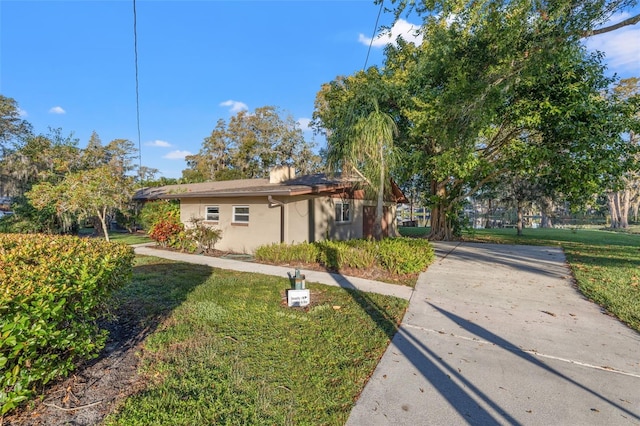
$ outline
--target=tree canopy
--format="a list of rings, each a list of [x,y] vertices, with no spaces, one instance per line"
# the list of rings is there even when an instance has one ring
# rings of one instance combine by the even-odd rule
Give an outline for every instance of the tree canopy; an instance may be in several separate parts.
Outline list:
[[[620,136],[625,130],[618,105],[603,95],[613,80],[605,78],[601,55],[587,52],[580,42],[581,34],[601,23],[621,6],[630,3],[622,1],[599,2],[469,1],[442,0],[425,2],[395,1],[397,16],[411,8],[424,18],[420,31],[424,41],[418,46],[399,39],[396,45],[387,47],[384,69],[373,68],[347,77],[340,77],[323,87],[317,96],[314,118],[317,127],[324,130],[330,146],[346,144],[350,124],[340,120],[343,112],[367,108],[363,97],[379,94],[380,108],[394,117],[400,131],[396,144],[402,151],[404,179],[418,177],[429,194],[432,230],[430,238],[453,239],[458,231],[460,206],[465,199],[492,182],[500,181],[508,170],[549,193],[559,192],[576,203],[621,175],[626,164],[619,160],[629,157],[630,146]]]
[[[113,217],[116,210],[125,210],[133,195],[135,179],[132,173],[134,168],[132,160],[136,150],[132,142],[124,139],[116,139],[103,147],[98,136],[94,131],[86,150],[78,151],[76,156],[78,164],[83,166],[68,171],[61,178],[53,180],[40,180],[25,194],[33,206],[39,209],[53,209],[64,224],[70,224],[76,221],[97,217],[101,228],[101,232],[108,241],[109,219]]]
[[[183,177],[185,181],[195,182],[211,180],[222,180],[266,177],[272,167],[283,165],[294,166],[299,172],[304,174],[317,171],[320,166],[320,157],[313,153],[313,144],[306,141],[299,126],[290,115],[282,119],[280,110],[272,106],[258,108],[252,113],[242,110],[230,119],[229,123],[222,119],[218,120],[216,126],[210,135],[204,139],[200,151],[196,154],[186,157],[187,169],[183,170]]]
[[[25,120],[21,118],[20,110],[16,101],[12,98],[7,97],[0,94],[0,160],[5,154],[6,150],[31,133],[31,125]]]

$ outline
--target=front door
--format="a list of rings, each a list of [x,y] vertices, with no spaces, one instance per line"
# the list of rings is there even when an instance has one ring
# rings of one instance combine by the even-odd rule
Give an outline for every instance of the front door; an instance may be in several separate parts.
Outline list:
[[[363,238],[372,238],[374,235],[375,224],[376,206],[363,206]],[[389,223],[389,211],[388,207],[383,207],[382,232],[384,237],[388,237],[389,233],[388,225]]]

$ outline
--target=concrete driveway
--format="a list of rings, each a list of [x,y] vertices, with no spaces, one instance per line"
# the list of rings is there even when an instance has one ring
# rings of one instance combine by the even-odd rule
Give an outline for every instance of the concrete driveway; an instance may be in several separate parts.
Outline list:
[[[596,305],[583,298],[575,288],[563,254],[560,248],[482,244],[436,243],[438,259],[420,278],[401,326],[350,415],[347,425],[507,425],[640,425],[640,335],[606,314]]]

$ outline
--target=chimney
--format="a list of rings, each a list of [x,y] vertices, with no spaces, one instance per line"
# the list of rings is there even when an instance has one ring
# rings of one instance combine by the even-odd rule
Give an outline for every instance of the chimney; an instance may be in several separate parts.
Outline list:
[[[269,183],[280,183],[295,178],[295,170],[293,166],[278,166],[273,168],[270,172]]]

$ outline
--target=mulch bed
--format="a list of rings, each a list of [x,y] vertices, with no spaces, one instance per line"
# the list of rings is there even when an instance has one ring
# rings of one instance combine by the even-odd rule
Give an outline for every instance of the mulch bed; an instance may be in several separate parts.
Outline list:
[[[142,330],[137,326],[138,320],[135,308],[130,308],[129,311],[119,310],[116,314],[119,321],[102,324],[110,333],[106,346],[97,359],[82,364],[68,377],[48,385],[41,396],[0,419],[0,425],[42,426],[63,425],[86,426],[99,424],[116,406],[128,396],[133,394],[144,388],[144,383],[137,373],[139,365],[139,355],[142,350],[142,342],[150,330]]]

